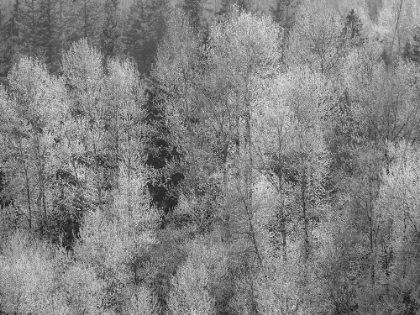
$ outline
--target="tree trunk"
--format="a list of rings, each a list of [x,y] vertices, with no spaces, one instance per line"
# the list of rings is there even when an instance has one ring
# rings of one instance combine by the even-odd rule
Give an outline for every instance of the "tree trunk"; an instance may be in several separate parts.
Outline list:
[[[306,180],[307,180],[306,172],[306,168],[304,165],[302,169],[301,188],[301,193],[302,211],[304,227],[303,235],[304,239],[304,254],[303,258],[305,265],[309,256],[309,222],[307,214],[306,194],[307,186]]]
[[[282,237],[282,243],[283,261],[287,261],[287,239],[286,226],[286,222],[284,210],[284,206],[283,183],[282,173],[283,172],[279,171],[278,176],[279,183],[278,184],[280,201],[279,204],[280,226],[280,229]]]
[[[286,222],[284,210],[285,203],[283,181],[283,173],[285,160],[284,158],[284,154],[282,154],[283,146],[282,140],[283,136],[282,131],[278,127],[278,153],[281,158],[281,167],[278,171],[278,191],[280,200],[279,203],[280,227],[282,238],[282,243],[283,261],[287,261],[287,243]]]

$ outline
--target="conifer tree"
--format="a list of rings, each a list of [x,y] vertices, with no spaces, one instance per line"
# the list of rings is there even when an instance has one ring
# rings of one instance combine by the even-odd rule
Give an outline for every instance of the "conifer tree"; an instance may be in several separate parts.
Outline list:
[[[16,61],[18,49],[18,41],[19,29],[17,25],[17,17],[19,9],[20,4],[20,0],[15,0],[12,5],[10,11],[10,12],[7,16],[6,11],[2,6],[0,14],[1,21],[0,26],[0,77],[5,78],[9,70],[12,66],[15,61]]]
[[[414,35],[412,39],[412,40],[406,43],[403,55],[405,58],[416,63],[420,63],[420,26],[415,29],[415,31]]]
[[[168,4],[167,0],[159,0],[155,1],[149,0],[136,0],[132,5],[128,23],[129,26],[125,35],[125,41],[127,49],[127,54],[134,58],[137,63],[139,72],[145,75],[149,74],[157,52],[158,46],[166,31],[167,21]]]
[[[280,24],[286,32],[287,34],[294,22],[294,14],[296,10],[297,2],[298,1],[292,0],[277,0],[274,7],[272,6],[270,7],[270,11],[274,21]]]
[[[33,57],[43,57],[43,52],[40,46],[40,41],[39,34],[40,36],[39,28],[40,6],[38,1],[34,0],[22,0],[18,12],[17,19],[17,23],[19,30],[19,49],[20,53]]]
[[[349,40],[352,46],[357,46],[363,43],[362,33],[363,25],[360,19],[356,13],[354,9],[352,9],[346,17],[345,20],[341,35],[342,36],[344,40]]]
[[[231,12],[232,12],[233,7],[235,6],[242,12],[249,12],[251,9],[251,5],[249,1],[245,0],[222,0],[221,6],[217,14],[220,16],[226,16]]]
[[[43,0],[40,1],[38,25],[39,45],[45,57],[45,61],[48,67],[54,72],[58,70],[61,57],[59,52],[58,45],[59,44],[58,37],[59,32],[58,25],[58,0]]]
[[[182,4],[182,8],[188,18],[190,24],[195,31],[198,31],[200,27],[202,24],[202,17],[203,19],[202,12],[202,0],[184,0]]]
[[[105,13],[105,20],[100,39],[102,52],[104,55],[104,57],[112,57],[116,56],[121,49],[121,43],[120,38],[121,34],[119,12],[119,0],[106,0],[104,7]]]
[[[70,21],[68,21],[70,29],[69,39],[70,43],[77,41],[83,38],[87,39],[92,45],[98,45],[102,27],[103,22],[101,18],[101,6],[99,0],[80,0],[78,1],[73,1],[71,4],[68,12]]]

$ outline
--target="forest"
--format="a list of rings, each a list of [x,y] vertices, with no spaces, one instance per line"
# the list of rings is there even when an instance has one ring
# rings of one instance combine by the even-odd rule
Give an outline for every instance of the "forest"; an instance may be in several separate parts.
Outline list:
[[[0,5],[0,315],[413,315],[420,314],[420,4],[419,0],[124,0],[1,0]]]

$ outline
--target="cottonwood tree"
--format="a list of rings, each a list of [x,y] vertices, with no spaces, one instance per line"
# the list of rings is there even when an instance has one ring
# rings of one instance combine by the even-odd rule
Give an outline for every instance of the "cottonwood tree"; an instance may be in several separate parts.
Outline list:
[[[365,294],[375,292],[382,280],[388,277],[383,275],[389,274],[391,249],[388,245],[386,233],[381,232],[388,229],[388,222],[378,220],[378,208],[374,206],[379,196],[383,172],[389,170],[391,160],[388,146],[389,142],[397,143],[403,140],[413,143],[417,141],[417,127],[418,116],[416,107],[417,97],[417,76],[411,65],[396,58],[391,66],[382,61],[380,45],[370,42],[364,48],[351,52],[347,57],[343,73],[343,80],[346,91],[345,99],[347,115],[351,124],[347,130],[348,147],[347,152],[347,170],[337,182],[338,192],[348,216],[348,222],[353,222],[353,227],[348,229],[350,243],[342,239],[340,246],[349,248],[349,259],[358,267],[349,269],[349,277],[356,275],[366,275],[356,280],[365,288],[357,293],[362,300]],[[384,263],[383,268],[378,266],[380,260]],[[366,306],[369,302],[369,298],[362,304]]]
[[[147,177],[140,166],[129,171],[126,166],[121,165],[119,172],[120,191],[115,195],[110,212],[104,211],[89,212],[85,215],[80,234],[81,242],[74,247],[74,254],[81,268],[92,267],[95,278],[102,282],[102,287],[95,293],[101,296],[100,305],[105,310],[118,312],[125,308],[133,307],[132,301],[140,285],[146,285],[139,282],[138,276],[142,271],[138,264],[139,258],[147,255],[151,249],[157,242],[157,237],[156,233],[160,218],[157,210],[149,206],[149,197],[145,194],[146,190]],[[150,307],[157,307],[157,305],[150,305]]]
[[[70,49],[63,57],[63,74],[66,84],[71,102],[70,109],[73,119],[78,128],[75,131],[74,137],[80,141],[81,145],[78,152],[75,152],[75,157],[74,162],[85,171],[84,184],[95,190],[95,205],[101,208],[104,202],[103,196],[104,190],[103,184],[104,178],[104,167],[106,162],[105,149],[106,125],[106,104],[104,98],[105,78],[102,65],[102,54],[88,44],[86,38],[74,44]]]
[[[415,275],[418,269],[417,259],[418,255],[418,247],[416,243],[419,236],[418,231],[419,219],[416,210],[420,201],[417,195],[419,173],[417,169],[419,154],[417,146],[413,146],[407,141],[402,141],[396,144],[389,143],[388,148],[390,157],[393,161],[388,168],[383,168],[383,183],[380,188],[378,197],[375,203],[375,214],[378,225],[378,254],[376,264],[377,281],[373,292],[369,292],[365,297],[360,296],[362,309],[369,313],[373,313],[375,309],[384,312],[399,309],[411,312],[418,310],[418,306],[415,296],[411,293],[418,290],[419,284]],[[388,301],[383,305],[379,302],[383,297]]]
[[[173,280],[169,301],[169,308],[174,315],[189,314],[215,314],[214,300],[211,296],[208,289],[209,279],[208,273],[204,265],[194,266],[193,262],[187,261],[187,263],[179,268],[176,275]]]
[[[142,158],[141,152],[143,151],[142,142],[141,138],[146,136],[149,132],[142,122],[144,116],[144,112],[141,107],[142,103],[146,101],[143,92],[144,88],[139,79],[139,75],[135,65],[128,60],[122,61],[115,59],[108,60],[107,69],[108,75],[105,82],[106,90],[105,95],[106,101],[107,139],[103,139],[106,143],[107,149],[115,166],[112,176],[111,181],[118,185],[118,169],[121,164],[125,166],[128,171],[135,169],[141,164]]]
[[[232,255],[246,255],[250,252],[251,261],[261,261],[253,229],[253,208],[252,204],[253,176],[253,143],[252,105],[257,95],[254,90],[260,79],[267,77],[276,72],[279,59],[278,27],[267,18],[260,18],[234,11],[228,19],[210,28],[208,47],[201,47],[189,30],[189,26],[180,19],[177,25],[179,30],[173,36],[179,40],[165,41],[154,71],[156,77],[167,86],[173,96],[170,120],[181,121],[180,127],[187,131],[188,138],[181,139],[181,143],[187,148],[187,161],[193,157],[200,164],[194,163],[210,175],[220,178],[222,173],[223,196],[228,197],[224,207],[225,216],[231,215],[240,223],[235,228],[235,234],[247,248]],[[250,309],[255,307],[252,297],[243,306]],[[203,147],[203,139],[208,139],[211,146]],[[243,268],[241,277],[246,277],[247,272]],[[183,43],[180,37],[184,36],[188,41]],[[201,167],[205,162],[206,168]]]
[[[300,5],[296,15],[296,22],[290,33],[288,49],[285,55],[285,62],[288,64],[299,64],[309,66],[312,71],[324,74],[333,74],[337,69],[342,52],[339,48],[340,44],[341,22],[341,18],[338,13],[337,9],[334,8],[328,0],[317,2],[305,1]]]
[[[171,25],[159,51],[156,63],[152,73],[155,78],[167,92],[163,109],[168,121],[167,126],[170,142],[177,145],[176,151],[182,154],[181,160],[166,167],[167,170],[173,173],[173,169],[179,174],[183,174],[184,179],[181,190],[185,198],[190,201],[193,209],[190,214],[198,229],[207,230],[214,221],[216,214],[212,211],[219,198],[212,192],[217,192],[220,186],[220,180],[211,176],[220,169],[217,160],[219,152],[215,144],[217,140],[213,137],[211,128],[206,122],[208,115],[203,111],[207,100],[203,93],[205,79],[204,74],[206,66],[205,57],[206,53],[204,47],[200,46],[199,36],[194,31],[180,10],[173,15],[169,24]],[[206,147],[202,145],[208,143]],[[176,216],[180,216],[180,212]]]
[[[140,81],[138,73],[133,63],[127,60],[110,59],[107,64],[107,76],[100,76],[103,85],[97,96],[102,98],[102,116],[97,117],[102,120],[102,125],[98,125],[97,130],[102,131],[100,153],[112,160],[117,166],[112,169],[111,180],[113,187],[106,205],[95,211],[87,211],[80,233],[81,242],[75,246],[74,253],[83,268],[88,265],[93,267],[95,277],[101,280],[102,286],[99,290],[101,309],[118,312],[150,311],[154,314],[159,305],[157,299],[153,305],[144,300],[141,304],[137,298],[146,297],[146,293],[150,292],[150,298],[158,298],[149,291],[150,283],[141,283],[140,276],[146,267],[141,264],[150,255],[150,251],[158,243],[156,233],[160,220],[158,210],[150,206],[150,197],[147,193],[147,184],[152,176],[145,167],[144,144],[150,131],[144,123],[144,112],[141,108],[145,100],[144,87]],[[142,296],[135,298],[138,292],[143,292]]]
[[[291,220],[298,228],[298,235],[289,234],[291,248],[298,246],[301,251],[300,304],[301,309],[309,309],[314,306],[315,300],[311,300],[307,290],[314,285],[320,288],[319,279],[311,278],[308,268],[320,268],[315,264],[322,260],[323,254],[331,236],[328,232],[329,218],[329,210],[328,197],[325,186],[329,171],[330,158],[325,139],[326,126],[324,122],[331,102],[331,85],[322,76],[312,74],[309,69],[305,70],[295,70],[284,74],[280,74],[270,89],[275,94],[266,98],[266,102],[261,104],[258,127],[260,133],[258,142],[260,155],[261,170],[270,179],[279,195],[278,213],[280,221],[279,231],[282,235],[282,241],[283,259],[288,251],[286,243],[286,212]],[[272,140],[267,141],[263,135],[268,133]]]
[[[258,79],[268,76],[276,71],[279,58],[278,30],[268,18],[256,18],[249,14],[239,14],[236,10],[229,20],[215,25],[210,32],[210,40],[212,47],[209,52],[209,63],[213,65],[212,77],[230,87],[226,95],[228,106],[234,109],[232,113],[233,119],[230,123],[234,124],[233,129],[237,138],[237,158],[245,160],[245,170],[241,177],[244,187],[244,193],[247,211],[252,211],[252,171],[253,167],[252,144],[252,104],[254,97],[252,89],[258,83]]]
[[[32,216],[34,211],[41,221],[36,222],[44,233],[48,225],[47,216],[51,206],[52,198],[50,192],[50,180],[59,166],[53,158],[55,146],[64,122],[68,116],[68,111],[64,86],[63,82],[49,75],[46,70],[45,66],[35,59],[23,58],[14,67],[8,78],[10,99],[8,103],[11,108],[3,112],[9,119],[9,130],[5,137],[5,154],[15,179],[12,185],[23,192],[17,194],[22,198],[20,202],[27,210],[29,228],[33,227]]]
[[[415,29],[418,25],[418,21],[420,16],[420,4],[416,1],[410,0],[406,1],[394,0],[385,0],[378,15],[378,23],[374,29],[380,41],[382,41],[384,45],[384,50],[393,60],[393,55],[397,55],[402,54],[405,44],[409,41],[410,37],[414,35]]]
[[[220,113],[217,117],[216,123],[223,122],[215,125],[216,129],[224,132],[228,131],[225,142],[227,145],[226,150],[232,150],[225,159],[225,163],[229,161],[232,165],[226,168],[227,172],[227,195],[231,202],[226,204],[226,210],[232,217],[235,226],[233,230],[235,238],[243,234],[244,238],[239,237],[239,243],[245,245],[245,252],[250,249],[259,265],[263,263],[258,243],[253,219],[255,210],[253,191],[254,187],[254,143],[254,103],[259,96],[256,91],[263,78],[267,78],[276,73],[280,57],[279,52],[279,30],[269,18],[258,18],[250,14],[234,11],[228,20],[214,25],[210,31],[210,42],[209,59],[210,69],[209,74],[212,84],[217,83],[228,88],[221,90],[227,94],[220,96],[216,109]],[[255,312],[256,307],[253,286],[253,279],[250,280],[247,294],[251,294],[245,307],[250,313]],[[253,264],[251,256],[245,259],[251,259],[243,266],[242,276],[246,278]],[[224,113],[225,105],[228,109],[229,116]],[[232,254],[248,255],[240,252]],[[247,241],[250,247],[246,249]]]
[[[33,238],[29,233],[21,231],[17,231],[9,236],[3,244],[3,253],[0,262],[0,285],[2,312],[13,313],[51,314],[70,314],[70,308],[67,303],[64,293],[57,285],[58,274],[55,265],[56,261],[51,258],[52,248]]]

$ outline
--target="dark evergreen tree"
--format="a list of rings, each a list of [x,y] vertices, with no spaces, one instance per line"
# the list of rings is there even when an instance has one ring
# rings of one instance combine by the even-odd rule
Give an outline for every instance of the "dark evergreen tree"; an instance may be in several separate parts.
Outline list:
[[[39,24],[38,31],[39,45],[45,57],[45,61],[47,65],[52,72],[58,71],[60,62],[61,56],[59,48],[59,39],[57,35],[59,29],[57,24],[59,11],[58,10],[58,0],[41,0],[40,3],[40,12],[38,23]]]
[[[240,12],[249,12],[251,9],[251,5],[249,1],[245,0],[222,0],[221,7],[219,10],[217,14],[220,16],[225,16],[229,14],[234,6],[238,8]]]
[[[132,5],[128,23],[128,29],[125,35],[126,53],[136,60],[140,74],[149,75],[153,63],[157,52],[158,46],[166,31],[167,23],[167,13],[169,8],[167,0],[136,0]]]
[[[113,57],[117,55],[121,50],[121,34],[119,16],[119,0],[106,0],[104,8],[105,14],[105,20],[100,39],[101,43],[102,52],[105,57]]]
[[[270,12],[273,19],[273,20],[281,25],[287,34],[293,25],[294,19],[294,15],[296,7],[297,1],[293,0],[277,0],[274,7],[272,5],[270,8]]]
[[[355,46],[359,45],[363,43],[362,33],[363,25],[360,19],[354,10],[353,8],[346,17],[345,20],[341,35],[342,35],[342,37],[345,41],[349,41]]]
[[[162,214],[161,228],[164,228],[168,221],[173,209],[177,206],[179,194],[177,188],[178,184],[184,179],[183,173],[168,165],[175,163],[176,165],[180,160],[180,154],[175,146],[171,142],[170,135],[170,131],[166,123],[165,111],[164,108],[167,95],[165,91],[154,84],[146,90],[147,101],[144,107],[145,113],[144,123],[150,126],[151,131],[148,136],[145,147],[146,165],[156,170],[158,175],[154,178],[150,179],[147,185],[152,199],[152,204],[158,208]]]
[[[405,58],[413,62],[418,63],[420,64],[420,27],[416,27],[415,32],[415,33],[412,40],[411,41],[406,43],[403,55]]]
[[[184,0],[181,6],[183,10],[188,18],[190,24],[196,32],[199,30],[202,24],[203,13],[202,4],[203,0]]]
[[[19,30],[17,24],[17,17],[20,5],[20,0],[15,0],[10,16],[6,16],[2,11],[0,14],[1,19],[0,28],[0,77],[5,78],[15,60],[16,60],[18,49],[18,42]]]
[[[21,0],[17,16],[17,25],[19,29],[19,35],[18,39],[19,45],[19,52],[25,55],[39,58],[43,57],[44,53],[40,44],[40,34],[39,30],[40,24],[39,22],[40,18],[40,6],[39,1],[33,0]]]
[[[82,38],[86,38],[89,42],[95,46],[99,44],[99,38],[101,33],[102,25],[101,17],[102,11],[101,13],[102,8],[98,0],[77,0],[72,2],[71,6],[68,9],[69,18],[67,19],[66,23],[69,23],[69,34],[68,39],[69,43],[71,43],[79,40]]]

